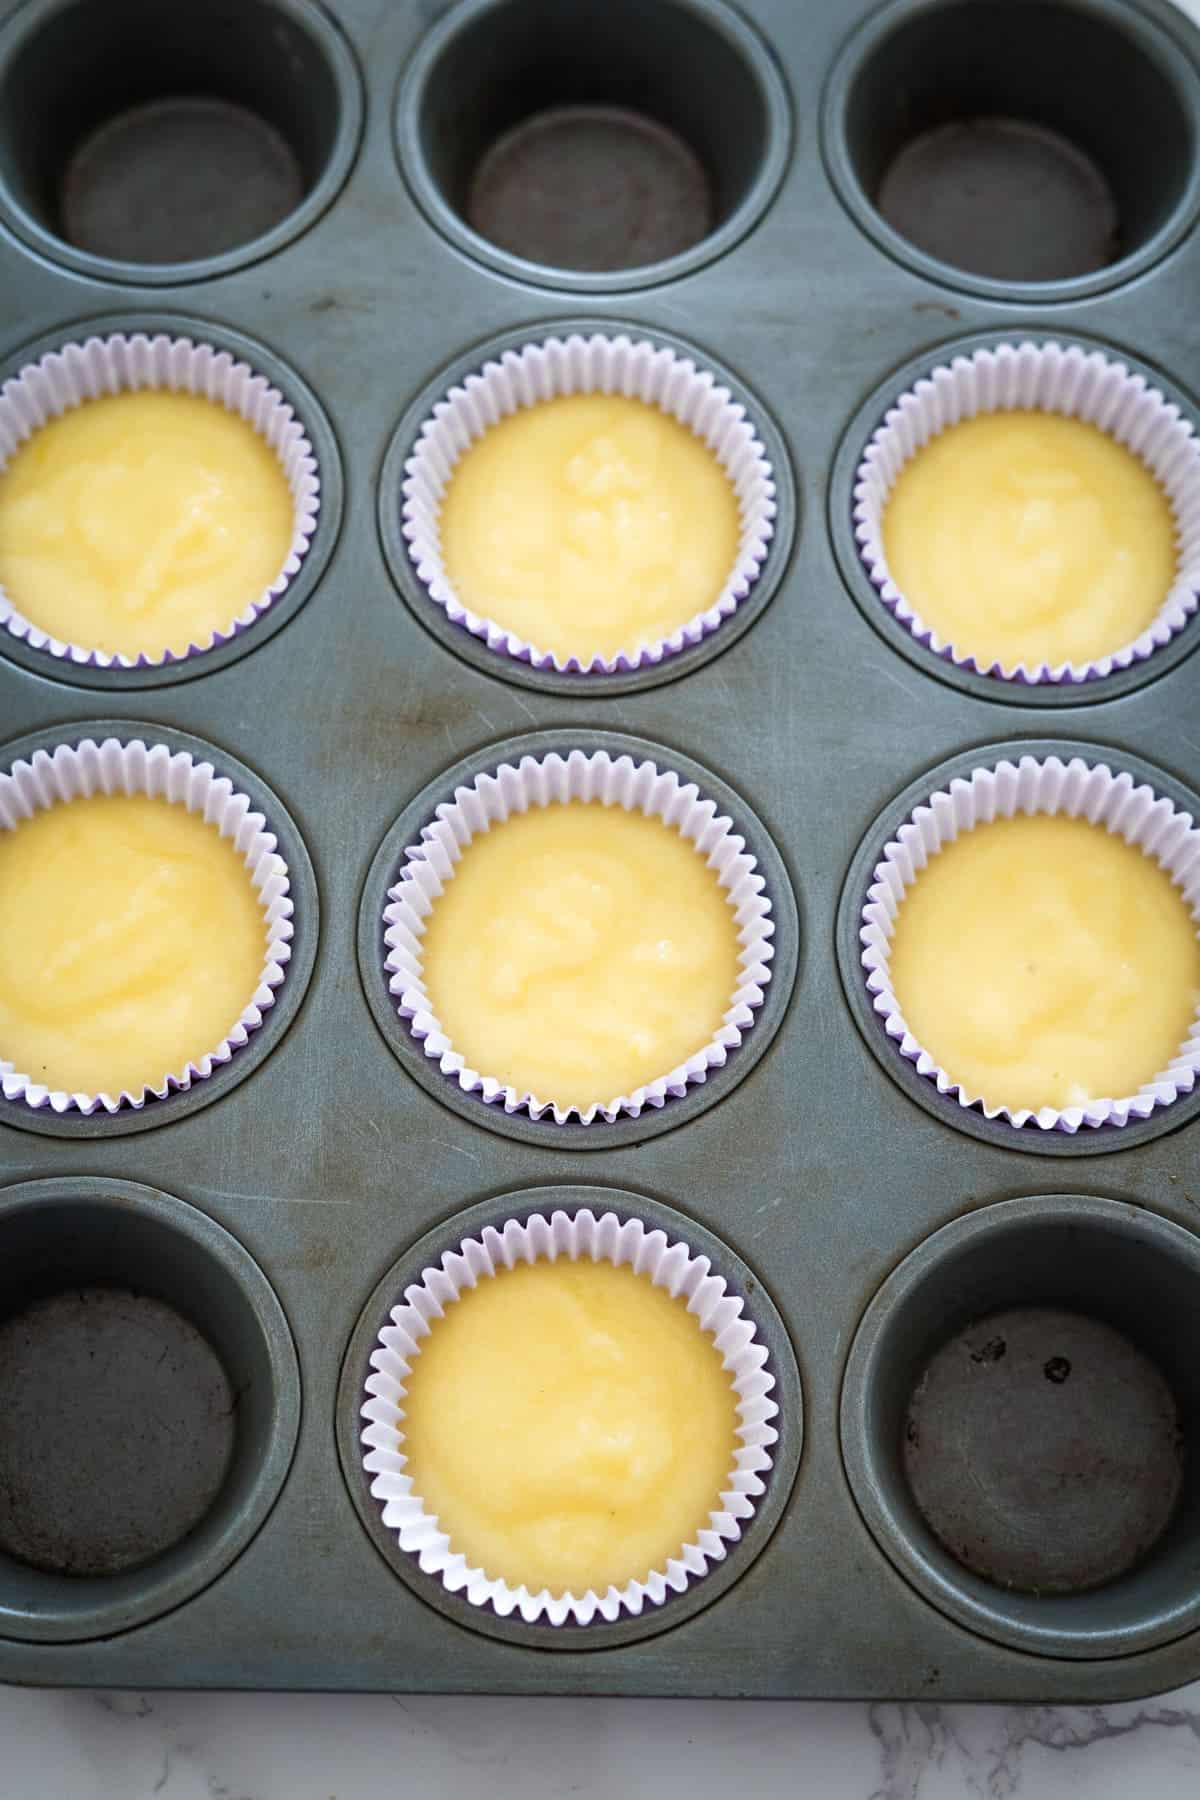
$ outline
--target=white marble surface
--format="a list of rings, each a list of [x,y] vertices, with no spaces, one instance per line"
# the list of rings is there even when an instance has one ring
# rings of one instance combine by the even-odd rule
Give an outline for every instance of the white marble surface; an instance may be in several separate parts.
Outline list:
[[[735,1702],[589,1701],[248,1695],[43,1693],[0,1689],[0,1793],[4,1800],[229,1800],[485,1800],[634,1800],[700,1800],[738,1789],[752,1800],[1073,1800],[1194,1800],[1200,1789],[1200,1688],[1200,1683],[1180,1694],[1137,1706],[1056,1709]]]
[[[1193,1800],[1200,1798],[1200,1682],[1174,1694],[1132,1705],[1084,1708],[394,1697],[237,1694],[43,1692],[0,1687],[0,1800],[391,1800],[435,1796],[440,1800],[635,1800],[703,1800],[738,1788],[752,1800],[1072,1800]],[[1181,0],[1182,8],[1200,22],[1200,0]]]

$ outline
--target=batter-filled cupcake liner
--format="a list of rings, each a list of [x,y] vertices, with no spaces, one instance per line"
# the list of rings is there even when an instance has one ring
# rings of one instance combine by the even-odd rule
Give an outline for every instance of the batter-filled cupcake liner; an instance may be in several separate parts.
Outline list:
[[[536,1120],[549,1112],[558,1125],[577,1117],[585,1126],[639,1115],[646,1106],[659,1107],[723,1065],[752,1026],[772,969],[774,924],[771,905],[755,858],[726,816],[693,784],[649,761],[574,750],[564,757],[554,752],[541,759],[528,756],[480,776],[438,807],[434,821],[423,828],[420,841],[408,846],[383,913],[386,975],[399,1012],[426,1053],[461,1089],[509,1112],[526,1111]],[[739,943],[736,984],[716,1034],[683,1062],[629,1094],[595,1102],[584,1110],[559,1106],[467,1066],[433,1013],[423,971],[422,944],[428,916],[473,838],[517,813],[576,800],[620,807],[661,819],[692,843],[720,883],[732,912]]]
[[[953,357],[899,396],[868,443],[856,473],[853,518],[862,559],[882,602],[922,645],[961,668],[1011,682],[1069,684],[1098,679],[1150,657],[1178,633],[1196,609],[1200,595],[1200,446],[1191,424],[1160,391],[1116,359],[1074,344],[1013,342]],[[948,427],[975,416],[1015,410],[1042,411],[1095,424],[1136,456],[1156,478],[1171,507],[1175,529],[1176,570],[1173,584],[1153,620],[1135,639],[1104,656],[1084,662],[1006,664],[981,660],[945,639],[925,621],[892,579],[883,545],[883,514],[901,471],[919,450]]]
[[[267,933],[267,944],[257,988],[227,1035],[202,1056],[165,1076],[160,1085],[118,1093],[70,1093],[50,1088],[4,1058],[0,1042],[0,1089],[5,1099],[62,1113],[73,1110],[85,1114],[143,1107],[148,1100],[186,1089],[229,1061],[262,1023],[285,976],[291,952],[293,906],[287,864],[277,851],[276,840],[250,799],[210,765],[183,751],[173,752],[165,745],[109,738],[98,744],[92,739],[38,751],[0,774],[0,830],[14,830],[37,812],[95,795],[146,795],[178,804],[212,824],[236,848],[257,893]],[[86,886],[86,868],[79,877]]]
[[[68,343],[27,366],[0,387],[0,476],[19,446],[50,421],[87,401],[127,391],[162,390],[203,396],[247,421],[274,453],[290,490],[293,517],[291,541],[278,575],[263,592],[246,597],[229,624],[184,651],[142,652],[136,658],[56,638],[28,619],[0,585],[0,625],[13,636],[54,658],[91,667],[125,669],[166,665],[202,654],[248,630],[282,595],[300,569],[318,521],[320,481],[315,452],[293,408],[267,379],[225,350],[183,337],[114,334]]]
[[[900,1052],[945,1095],[991,1119],[1001,1118],[1014,1125],[1075,1133],[1081,1128],[1120,1127],[1168,1105],[1195,1087],[1200,1069],[1200,1006],[1195,1010],[1188,1034],[1167,1066],[1132,1094],[1094,1099],[1064,1108],[1018,1109],[992,1105],[962,1086],[918,1041],[909,1029],[891,983],[891,950],[897,920],[905,895],[933,857],[962,834],[994,820],[1023,815],[1053,815],[1085,819],[1116,834],[1154,860],[1168,874],[1187,905],[1200,937],[1200,832],[1190,815],[1128,773],[1080,759],[1022,757],[1018,763],[1005,760],[953,781],[921,804],[883,849],[861,914],[861,960],[874,1008]]]
[[[738,1542],[764,1491],[778,1434],[772,1421],[778,1416],[767,1352],[740,1296],[733,1294],[708,1259],[639,1220],[583,1209],[572,1214],[558,1210],[488,1228],[446,1253],[409,1288],[380,1331],[362,1408],[364,1463],[386,1527],[396,1532],[401,1548],[417,1558],[420,1568],[475,1605],[531,1623],[587,1625],[642,1613],[696,1582]],[[737,1398],[736,1448],[725,1484],[704,1528],[659,1570],[619,1588],[558,1595],[516,1587],[472,1564],[452,1544],[413,1488],[404,1452],[405,1384],[433,1324],[461,1294],[504,1269],[561,1257],[627,1265],[675,1297],[686,1296],[688,1307],[719,1352]]]
[[[403,481],[403,532],[415,571],[431,598],[456,623],[496,651],[538,669],[604,675],[656,665],[715,631],[751,592],[766,557],[774,527],[776,487],[771,465],[745,409],[712,374],[672,348],[620,335],[575,335],[529,343],[486,364],[448,392],[422,426]],[[458,597],[443,564],[440,535],[440,506],[456,464],[472,443],[507,416],[559,396],[591,393],[616,394],[644,401],[676,419],[707,445],[730,481],[739,509],[739,537],[736,559],[714,601],[666,636],[586,663],[545,650],[466,606]]]

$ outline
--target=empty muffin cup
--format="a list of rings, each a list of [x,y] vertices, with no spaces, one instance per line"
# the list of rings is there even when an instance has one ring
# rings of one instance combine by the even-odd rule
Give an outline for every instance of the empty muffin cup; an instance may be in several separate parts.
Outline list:
[[[769,54],[748,24],[717,0],[617,0],[616,5],[584,0],[566,13],[551,0],[467,0],[438,21],[409,64],[396,104],[396,140],[401,166],[419,204],[435,226],[466,252],[520,279],[596,292],[679,276],[725,251],[756,223],[775,192],[786,162],[789,126],[786,92]]]
[[[942,1228],[910,1254],[883,1284],[861,1320],[846,1367],[841,1404],[842,1449],[855,1500],[879,1547],[927,1600],[971,1631],[1026,1653],[1075,1658],[1122,1657],[1169,1642],[1200,1625],[1200,1503],[1195,1454],[1200,1395],[1190,1337],[1200,1283],[1200,1239],[1144,1208],[1087,1196],[1053,1195],[991,1204]]]
[[[382,914],[384,974],[393,1009],[427,1058],[461,1093],[506,1113],[596,1128],[663,1107],[722,1068],[750,1034],[772,978],[775,928],[772,901],[756,857],[715,802],[669,767],[604,750],[570,749],[503,762],[455,789],[402,852]],[[468,1061],[435,1011],[427,983],[426,936],[440,899],[452,886],[469,846],[514,820],[530,820],[581,803],[663,823],[662,846],[691,845],[700,881],[712,878],[712,892],[696,897],[696,908],[721,900],[720,919],[695,916],[696,946],[685,928],[681,940],[631,946],[620,940],[603,943],[615,902],[611,889],[605,899],[606,862],[628,854],[635,867],[642,846],[567,849],[560,878],[573,885],[579,907],[599,893],[600,914],[586,924],[580,910],[566,944],[536,883],[551,879],[559,853],[553,844],[533,846],[535,880],[515,919],[507,919],[501,938],[487,917],[477,927],[474,946],[485,945],[498,1005],[515,1004],[525,984],[544,968],[553,979],[541,1002],[560,1012],[570,999],[578,957],[610,958],[614,981],[627,956],[643,963],[646,981],[652,983],[656,958],[670,971],[683,958],[693,985],[704,980],[710,959],[726,948],[718,933],[729,932],[729,985],[716,1027],[676,1061],[626,1092],[560,1101]],[[612,1016],[609,995],[571,1001],[586,1033],[599,1006],[599,1049],[654,1040],[662,1022],[655,1013],[640,1019]],[[520,974],[540,932],[545,952],[535,949],[528,977]],[[560,974],[567,987],[560,993],[552,984]],[[555,1057],[566,1057],[566,1045],[560,1039]],[[690,860],[676,878],[692,874]]]
[[[615,677],[659,666],[717,632],[753,594],[771,547],[777,510],[775,472],[744,401],[681,346],[598,333],[531,340],[504,349],[450,387],[422,423],[404,466],[401,513],[403,546],[422,593],[454,624],[502,657],[541,671]],[[546,445],[547,482],[564,486],[560,511],[547,514],[544,494],[533,544],[524,535],[491,552],[494,617],[459,592],[448,566],[443,511],[457,473],[494,430],[546,406],[588,396],[642,403],[630,417],[574,424],[566,447]],[[646,429],[643,407],[682,427],[709,454],[674,466],[705,497],[699,519],[654,487],[653,467],[620,432]],[[672,567],[681,582],[721,501],[728,501],[728,542],[708,545],[712,558],[680,594],[651,599]],[[591,614],[585,599],[574,614],[570,556],[589,579],[599,556],[609,570]],[[642,606],[678,614],[677,623],[649,625],[635,616]],[[394,501],[385,477],[381,500],[386,538]],[[509,534],[523,529],[516,499],[507,512]],[[692,452],[682,437],[663,444],[677,459]],[[544,628],[558,640],[553,648],[532,640]],[[562,592],[540,572],[558,568]],[[546,516],[562,538],[546,541]]]
[[[1200,594],[1200,446],[1191,421],[1143,373],[1133,371],[1115,355],[1051,340],[992,343],[937,363],[897,397],[862,453],[853,488],[854,530],[863,564],[880,600],[918,643],[956,667],[1012,683],[1073,685],[1096,681],[1144,662],[1175,638],[1195,612]],[[960,624],[960,642],[921,616],[921,598],[905,592],[889,562],[885,545],[887,514],[898,481],[917,456],[945,433],[982,418],[1034,414],[1079,421],[1104,433],[1143,465],[1169,506],[1175,557],[1156,612],[1128,639],[1093,655],[1049,662],[1035,654],[994,656],[972,649],[988,636],[989,621]],[[1084,550],[1093,555],[1098,530],[1126,523],[1104,515],[1099,488],[1053,486],[1034,470],[1023,488],[1019,460],[1010,460],[1005,473],[1017,490],[1006,541],[979,535],[986,527],[961,504],[955,517],[948,497],[940,501],[937,524],[942,533],[956,530],[964,595],[972,593],[971,560],[1007,550],[1019,562],[1025,587],[1009,597],[1008,619],[1029,615],[1028,632],[1040,637],[1046,624],[1048,584]],[[1123,538],[1106,568],[1085,571],[1098,605],[1115,604],[1111,578],[1116,565],[1139,562]],[[1054,532],[1072,526],[1075,538],[1059,541]]]
[[[680,1597],[702,1602],[698,1589],[728,1558],[735,1564],[745,1535],[759,1548],[769,1523],[755,1530],[756,1513],[768,1489],[790,1481],[799,1444],[799,1394],[789,1351],[777,1386],[778,1319],[732,1254],[724,1271],[706,1234],[700,1253],[652,1217],[637,1216],[635,1195],[567,1189],[547,1192],[570,1203],[505,1217],[492,1202],[488,1224],[473,1210],[474,1229],[422,1270],[369,1320],[369,1374],[350,1356],[342,1386],[357,1378],[356,1405],[362,1420],[359,1459],[382,1530],[403,1555],[389,1558],[416,1586],[418,1571],[467,1603],[454,1616],[488,1630],[487,1619],[552,1628],[537,1641],[571,1641],[571,1627],[597,1629],[642,1618],[650,1630],[666,1626]],[[522,1318],[555,1331],[577,1311],[583,1338],[567,1329],[576,1353],[590,1368],[574,1411],[569,1391],[557,1394],[551,1369],[541,1413],[551,1444],[531,1443],[509,1479],[546,1523],[529,1536],[515,1520],[509,1555],[593,1560],[606,1514],[636,1517],[657,1504],[697,1520],[675,1552],[642,1574],[577,1591],[559,1581],[537,1589],[472,1562],[428,1505],[411,1472],[426,1454],[426,1473],[437,1482],[444,1475],[441,1454],[406,1435],[419,1429],[413,1378],[442,1321],[455,1318],[456,1305],[497,1279],[537,1267],[555,1289],[549,1314],[541,1311],[536,1278],[525,1282]],[[631,1282],[578,1291],[571,1273],[562,1288],[550,1273],[555,1264],[625,1268],[684,1306],[699,1330]],[[635,1434],[653,1417],[654,1446],[648,1457],[588,1438],[600,1418],[613,1422],[633,1403],[635,1415],[623,1428]],[[629,1305],[660,1349],[653,1369],[641,1362],[628,1332]],[[502,1356],[520,1321],[507,1312],[490,1317],[484,1335]],[[581,1320],[594,1317],[610,1348],[595,1361]],[[446,1403],[457,1406],[470,1379],[470,1355],[452,1379]],[[685,1424],[675,1408],[688,1391],[696,1398]],[[780,1398],[794,1403],[792,1418],[781,1420]],[[564,1382],[578,1381],[579,1371],[562,1368]],[[784,1452],[776,1483],[777,1446]],[[605,1388],[616,1367],[617,1389]]]
[[[1092,293],[1138,273],[1165,253],[1193,223],[1200,194],[1195,156],[1200,88],[1187,52],[1165,22],[1125,0],[1105,0],[1085,7],[1052,0],[1017,15],[1003,0],[896,0],[862,23],[837,58],[822,104],[825,151],[834,184],[852,216],[884,250],[930,279],[1003,299],[1019,293],[1057,298]]]
[[[223,1033],[154,1080],[110,1091],[67,1091],[35,1067],[21,1067],[9,1057],[0,1033],[0,1092],[14,1108],[87,1115],[135,1110],[204,1082],[232,1060],[262,1026],[284,982],[292,956],[294,907],[289,867],[263,814],[234,782],[191,750],[172,750],[167,743],[113,737],[59,743],[16,758],[0,774],[0,829],[15,847],[20,831],[55,810],[97,799],[146,797],[195,816],[234,852],[231,866],[245,868],[247,901],[261,918],[262,959],[250,991]],[[154,845],[144,852],[142,883],[122,948],[116,925],[93,911],[88,877],[98,881],[109,865],[100,860],[80,872],[76,889],[61,894],[71,928],[51,956],[15,937],[14,908],[32,871],[14,877],[3,925],[12,956],[4,971],[4,1015],[20,1022],[25,969],[35,968],[40,999],[29,1032],[40,1044],[42,1027],[92,1003],[118,1038],[133,1029],[125,985],[159,984],[155,1016],[169,1010],[170,968],[153,959],[171,955],[171,944],[150,936],[151,908],[162,879]],[[111,866],[137,868],[134,845],[122,838],[117,820]],[[164,849],[163,858],[194,856],[195,846]]]
[[[139,0],[29,0],[10,17],[0,36],[0,212],[23,238],[62,264],[99,278],[164,284],[209,277],[273,252],[314,222],[338,193],[354,158],[362,120],[361,85],[349,46],[330,17],[310,0],[247,0],[217,21],[202,8],[161,9]]]
[[[63,344],[26,365],[0,388],[0,493],[14,461],[41,430],[117,395],[181,395],[209,402],[247,425],[266,448],[287,490],[279,496],[291,515],[280,531],[282,555],[265,580],[248,592],[231,590],[219,607],[206,605],[205,616],[222,616],[186,642],[186,630],[163,615],[155,621],[155,601],[170,605],[172,562],[182,567],[182,579],[209,579],[195,543],[204,533],[202,501],[210,500],[211,475],[202,493],[196,482],[186,508],[178,504],[161,518],[139,515],[137,545],[122,542],[121,496],[130,492],[131,475],[116,470],[112,519],[92,517],[97,475],[82,485],[63,469],[57,494],[38,494],[38,481],[46,471],[29,475],[13,518],[0,520],[0,565],[9,567],[8,590],[0,584],[0,624],[11,639],[65,666],[115,671],[156,668],[189,661],[241,637],[281,599],[303,568],[319,519],[321,476],[304,423],[276,386],[229,350],[186,337],[117,333]],[[65,558],[62,535],[63,507],[74,520],[79,541],[78,564],[60,560],[53,591],[69,603],[72,583],[87,579],[92,562],[102,571],[114,549],[131,560],[130,585],[118,594],[120,635],[129,643],[116,651],[88,641],[83,617],[71,630],[39,612],[37,598],[23,602],[22,580],[30,580],[40,554]],[[144,648],[134,646],[143,625],[147,640]]]
[[[0,1636],[47,1643],[104,1637],[150,1620],[190,1599],[226,1569],[262,1525],[280,1490],[292,1457],[299,1419],[299,1376],[288,1325],[272,1289],[246,1250],[217,1223],[180,1200],[128,1181],[64,1176],[0,1189]]]
[[[943,943],[965,944],[981,969],[978,992],[961,969],[951,981],[960,1018],[950,1031],[941,1020],[943,1039],[987,1077],[964,1077],[963,1069],[944,1066],[912,1030],[894,986],[893,948],[908,899],[947,849],[1011,822],[1039,819],[1077,822],[1122,841],[1170,879],[1145,902],[1147,909],[1168,902],[1170,946],[1195,965],[1200,927],[1200,831],[1189,813],[1146,780],[1091,756],[1048,753],[969,765],[915,807],[882,846],[859,914],[860,964],[868,1001],[899,1058],[963,1113],[974,1111],[1023,1133],[1118,1132],[1192,1095],[1200,1068],[1200,990],[1186,977],[1164,970],[1162,992],[1171,997],[1170,1018],[1185,1022],[1163,1065],[1128,1093],[1091,1094],[1076,1073],[1077,1039],[1105,1041],[1113,1032],[1092,1012],[1112,986],[1113,1005],[1126,1006],[1137,978],[1111,945],[1150,931],[1150,911],[1129,917],[1129,893],[1122,897],[1124,866],[1100,884],[1089,863],[1086,894],[1062,893],[1062,850],[1052,887],[1045,844],[1039,849],[1039,905],[1026,906],[1018,864],[1011,861],[974,876],[1006,904],[1023,937],[1019,968],[992,940],[976,936],[977,921],[952,893],[942,920]],[[980,1091],[979,1080],[1022,1088],[1041,1085],[1048,1069],[1066,1097],[1060,1105],[1007,1102]],[[1003,1005],[992,990],[1001,979],[1008,984]],[[1139,986],[1139,1005],[1149,1018],[1149,1002]],[[1070,854],[1077,867],[1082,850],[1081,837]]]

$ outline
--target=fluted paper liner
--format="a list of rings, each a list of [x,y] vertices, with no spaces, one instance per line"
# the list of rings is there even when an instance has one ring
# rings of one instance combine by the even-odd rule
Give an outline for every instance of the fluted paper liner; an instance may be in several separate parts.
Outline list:
[[[1064,1108],[1018,1109],[991,1105],[962,1086],[911,1034],[891,984],[890,958],[895,925],[905,895],[932,857],[959,835],[995,819],[1043,813],[1085,819],[1119,835],[1159,863],[1180,892],[1200,932],[1200,832],[1189,815],[1126,772],[1081,760],[1023,756],[1017,764],[1005,760],[953,781],[920,806],[883,849],[862,913],[862,964],[875,1009],[901,1053],[946,1096],[1014,1125],[1069,1132],[1143,1119],[1194,1088],[1200,1068],[1200,1006],[1194,1014],[1189,1034],[1167,1066],[1131,1095],[1098,1098]]]
[[[526,758],[481,775],[436,809],[435,820],[422,830],[420,841],[407,847],[384,911],[385,968],[398,1011],[429,1058],[465,1092],[478,1094],[482,1101],[539,1118],[549,1111],[560,1125],[575,1115],[585,1124],[640,1114],[645,1106],[659,1107],[723,1065],[752,1025],[772,970],[774,922],[757,861],[712,800],[704,797],[697,786],[650,762],[577,751]],[[583,1111],[559,1106],[467,1066],[432,1012],[422,965],[422,942],[428,916],[473,837],[519,812],[573,800],[596,801],[660,818],[691,842],[717,877],[733,913],[739,944],[737,983],[715,1037],[680,1064],[630,1094],[596,1102]]]
[[[182,337],[115,334],[67,343],[26,367],[0,387],[0,475],[19,446],[49,421],[90,400],[126,391],[165,390],[203,396],[244,419],[275,453],[290,490],[293,509],[293,535],[280,572],[264,592],[246,597],[227,625],[182,652],[141,653],[135,658],[55,638],[25,617],[0,585],[0,623],[11,635],[57,659],[98,668],[124,669],[164,665],[200,654],[243,633],[281,597],[300,568],[316,528],[320,482],[315,453],[293,408],[267,379],[227,351]]]
[[[766,1350],[744,1305],[704,1256],[634,1217],[622,1221],[611,1211],[598,1217],[587,1208],[489,1227],[443,1255],[438,1265],[426,1268],[393,1309],[371,1356],[363,1415],[364,1470],[372,1477],[371,1494],[382,1503],[382,1520],[425,1573],[438,1576],[448,1590],[505,1618],[517,1613],[527,1623],[587,1625],[641,1612],[685,1590],[735,1545],[764,1491],[778,1433],[772,1422],[778,1415]],[[737,1445],[726,1483],[704,1527],[662,1569],[601,1594],[531,1592],[471,1565],[429,1514],[406,1471],[403,1424],[406,1381],[433,1324],[462,1293],[507,1267],[563,1257],[626,1265],[687,1304],[719,1352],[737,1398]]]
[[[170,801],[202,816],[236,847],[257,893],[269,937],[257,989],[226,1037],[197,1060],[165,1075],[160,1085],[118,1095],[74,1093],[51,1089],[4,1059],[0,1042],[0,1089],[5,1099],[56,1112],[116,1112],[188,1088],[228,1061],[262,1023],[284,978],[291,951],[293,906],[287,864],[276,850],[276,840],[250,799],[210,765],[182,751],[172,753],[166,745],[109,738],[98,744],[92,739],[38,751],[0,774],[0,829],[13,830],[38,811],[98,794],[146,795]]]
[[[1118,360],[1073,344],[1020,342],[982,349],[939,365],[898,398],[868,443],[856,474],[853,517],[862,559],[881,600],[921,644],[959,667],[1001,679],[1027,683],[1084,683],[1145,660],[1177,634],[1197,607],[1200,590],[1200,447],[1191,424],[1158,389]],[[930,439],[967,418],[1012,410],[1042,411],[1093,423],[1138,457],[1154,476],[1169,501],[1175,524],[1177,574],[1154,619],[1134,640],[1095,660],[1061,665],[984,662],[940,636],[899,589],[889,571],[883,543],[883,514],[901,470]]]
[[[450,389],[421,428],[403,483],[403,532],[418,579],[451,620],[487,643],[489,648],[540,669],[605,674],[654,665],[715,631],[750,593],[768,551],[776,509],[773,470],[744,408],[712,374],[671,348],[616,335],[552,337],[508,351]],[[629,646],[612,658],[595,657],[587,664],[542,649],[461,603],[444,568],[440,539],[440,507],[456,463],[473,442],[504,417],[558,396],[589,393],[619,394],[647,402],[680,422],[709,447],[730,481],[740,511],[737,557],[713,603],[664,638]]]

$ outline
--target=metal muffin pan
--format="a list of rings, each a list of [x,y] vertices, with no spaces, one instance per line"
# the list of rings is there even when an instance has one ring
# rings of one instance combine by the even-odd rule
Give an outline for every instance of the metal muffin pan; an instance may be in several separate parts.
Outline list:
[[[888,81],[887,34],[910,27],[933,58],[949,11],[994,37],[994,8],[964,0],[901,0],[868,19],[866,7],[751,0],[737,17],[714,0],[586,12],[578,44],[528,68],[541,13],[529,0],[471,1],[461,15],[338,0],[335,22],[300,0],[238,10],[258,87],[233,72],[215,13],[185,9],[188,36],[203,22],[208,96],[269,110],[270,13],[304,22],[332,58],[326,161],[297,213],[251,245],[187,265],[98,263],[63,243],[53,187],[63,168],[37,109],[4,108],[1,357],[104,324],[245,335],[279,361],[279,386],[327,413],[345,503],[305,602],[247,632],[246,654],[163,672],[128,695],[118,672],[74,673],[0,643],[0,735],[5,745],[111,728],[210,745],[312,859],[311,979],[288,1026],[236,1053],[218,1105],[164,1103],[135,1135],[27,1131],[11,1106],[0,1109],[0,1232],[37,1183],[47,1211],[153,1209],[156,1231],[203,1237],[191,1267],[220,1268],[224,1302],[163,1250],[162,1275],[139,1226],[82,1261],[60,1231],[41,1235],[30,1301],[67,1288],[145,1289],[207,1337],[236,1388],[251,1310],[275,1348],[241,1402],[259,1499],[227,1484],[193,1533],[140,1568],[83,1578],[42,1607],[1,1564],[0,1678],[33,1684],[1103,1701],[1160,1691],[1200,1675],[1200,1640],[1187,1581],[1161,1577],[1190,1554],[1197,1457],[1185,1461],[1181,1509],[1142,1569],[1112,1585],[1124,1622],[1081,1593],[1070,1630],[1045,1609],[1011,1630],[1017,1599],[980,1589],[897,1500],[895,1419],[917,1364],[971,1322],[938,1273],[948,1231],[990,1244],[989,1277],[967,1309],[1076,1308],[1136,1338],[1174,1385],[1184,1446],[1195,1444],[1194,1398],[1170,1333],[1192,1303],[1200,1204],[1193,1109],[1178,1102],[1153,1140],[1113,1131],[1085,1163],[1020,1131],[969,1136],[920,1104],[866,1046],[838,969],[837,913],[856,854],[893,801],[954,759],[1047,735],[1045,708],[1011,684],[951,683],[932,657],[902,654],[857,592],[843,532],[837,457],[888,390],[962,339],[994,334],[1096,339],[1161,372],[1190,414],[1199,380],[1190,324],[1200,251],[1194,232],[1200,134],[1200,39],[1163,0],[1011,1],[1004,29],[1029,54],[1001,59],[986,93],[940,75],[946,106],[1001,111],[1074,136],[1110,184],[1125,235],[1113,266],[1052,284],[999,285],[894,243],[852,184],[875,181],[859,98]],[[778,1312],[780,1399],[803,1395],[803,1449],[794,1478],[773,1481],[770,1525],[647,1635],[556,1634],[549,1644],[470,1627],[398,1575],[367,1524],[354,1453],[359,1323],[417,1257],[487,1212],[550,1205],[583,1182],[617,1210],[668,1208]],[[724,784],[796,896],[795,983],[746,1038],[749,1071],[702,1106],[672,1100],[640,1130],[511,1134],[410,1076],[373,1020],[358,965],[364,898],[384,835],[456,775],[545,730],[559,741],[637,740]],[[522,685],[502,658],[451,648],[401,596],[378,524],[402,460],[396,432],[436,381],[498,341],[572,326],[585,291],[592,320],[686,341],[733,376],[782,445],[796,500],[769,601],[712,634],[711,653],[657,685],[621,691],[602,678]],[[472,105],[460,32],[494,29],[512,53],[496,132],[552,105],[641,106],[679,134],[707,166],[722,224],[678,260],[594,281],[495,252],[471,236],[447,122]],[[1073,693],[1069,738],[1200,790],[1191,626],[1129,692],[1097,682]],[[1145,1247],[1136,1284],[1038,1260],[1028,1233],[1058,1210],[1111,1218]],[[101,0],[29,1],[0,24],[0,92],[13,93],[13,51],[39,20],[93,53]],[[1132,97],[1074,77],[1074,51],[1091,32],[1121,46]],[[158,75],[135,95],[104,59],[108,111],[199,88]],[[295,1347],[300,1393],[287,1381],[285,1341],[253,1266],[280,1306]],[[107,1611],[106,1581],[121,1581],[131,1611]],[[1043,66],[1072,116],[1048,106]],[[686,111],[678,76],[697,76]]]

